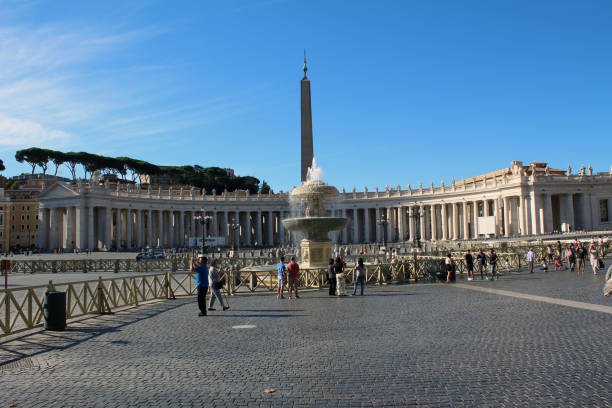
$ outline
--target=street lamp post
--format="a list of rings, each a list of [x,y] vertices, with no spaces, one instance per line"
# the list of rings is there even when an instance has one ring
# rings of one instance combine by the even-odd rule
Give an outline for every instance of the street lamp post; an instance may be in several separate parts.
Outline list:
[[[236,234],[240,227],[240,224],[238,223],[228,223],[228,227],[233,230],[233,239],[232,248],[234,251],[238,248],[236,248],[236,243],[237,239],[236,238]]]
[[[204,211],[202,208],[202,215],[198,215],[194,217],[194,220],[199,223],[202,227],[202,232],[201,253],[205,254],[206,247],[205,244],[205,237],[206,231],[208,228],[208,224],[212,221],[212,217],[210,216],[204,215]]]

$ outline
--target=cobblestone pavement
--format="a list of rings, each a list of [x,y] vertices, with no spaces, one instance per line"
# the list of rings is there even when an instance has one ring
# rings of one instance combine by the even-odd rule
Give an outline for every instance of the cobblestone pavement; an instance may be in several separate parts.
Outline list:
[[[0,343],[0,361],[9,362],[0,368],[2,402],[20,407],[76,406],[144,406],[458,406],[612,406],[610,339],[612,318],[610,314],[464,289],[458,285],[422,284],[366,288],[366,297],[328,298],[326,291],[304,292],[299,300],[278,300],[273,294],[230,297],[232,309],[198,318],[194,297],[158,302],[108,316],[94,317],[71,323],[67,332],[38,332]],[[581,280],[562,272],[530,275],[510,274],[495,282],[472,282],[464,284],[550,296],[566,296],[612,306],[612,299],[601,297],[601,282],[587,275]]]

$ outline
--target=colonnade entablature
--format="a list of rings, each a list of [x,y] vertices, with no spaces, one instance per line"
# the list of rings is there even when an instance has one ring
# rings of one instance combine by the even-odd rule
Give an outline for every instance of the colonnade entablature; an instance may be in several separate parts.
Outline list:
[[[347,217],[349,221],[345,229],[331,235],[336,243],[353,243],[456,240],[488,237],[537,235],[557,231],[611,229],[612,174],[587,172],[584,168],[578,175],[548,168],[547,163],[534,163],[523,167],[521,162],[512,162],[512,167],[476,177],[435,186],[401,189],[400,187],[346,192],[343,188],[339,198],[327,204],[330,215]],[[40,194],[39,243],[40,248],[122,248],[190,246],[198,236],[219,237],[226,245],[267,246],[294,243],[298,237],[284,230],[281,220],[291,215],[288,193],[250,194],[246,191],[216,193],[182,186],[169,186],[152,189],[123,184],[92,185],[87,183],[68,183],[58,182]],[[195,219],[201,215],[209,216],[209,223],[201,226]]]

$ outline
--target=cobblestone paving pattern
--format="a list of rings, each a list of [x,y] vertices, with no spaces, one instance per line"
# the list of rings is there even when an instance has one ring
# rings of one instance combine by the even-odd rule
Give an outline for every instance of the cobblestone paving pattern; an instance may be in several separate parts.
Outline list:
[[[72,323],[67,332],[38,332],[0,343],[0,360],[14,362],[0,370],[0,390],[5,406],[15,403],[17,407],[90,406],[110,407],[223,406],[303,407],[324,406],[518,406],[599,407],[612,406],[611,316],[603,313],[456,288],[441,284],[368,287],[365,297],[328,298],[326,291],[304,292],[300,300],[278,300],[272,294],[230,297],[232,309],[198,318],[194,297],[150,304],[109,316],[96,317]],[[570,281],[549,272],[524,281],[525,275],[511,275],[495,282],[475,282],[500,289],[563,292]],[[254,329],[232,329],[236,325],[256,325]],[[579,292],[591,287],[586,284],[573,287]],[[601,293],[601,281],[590,283]]]

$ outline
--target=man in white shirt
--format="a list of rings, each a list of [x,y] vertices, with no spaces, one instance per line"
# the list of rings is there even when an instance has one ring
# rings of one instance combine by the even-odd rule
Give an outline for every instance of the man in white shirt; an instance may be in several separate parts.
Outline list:
[[[533,268],[535,257],[535,252],[534,254],[533,249],[530,248],[528,252],[527,253],[527,260],[529,271],[529,273],[533,273]]]

